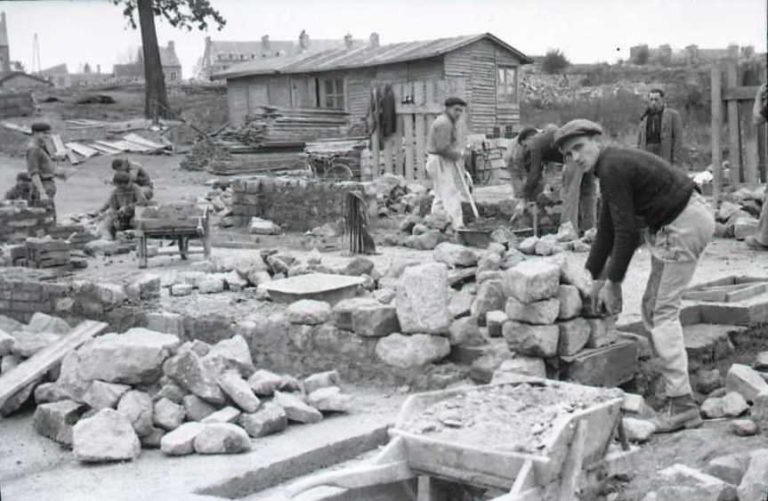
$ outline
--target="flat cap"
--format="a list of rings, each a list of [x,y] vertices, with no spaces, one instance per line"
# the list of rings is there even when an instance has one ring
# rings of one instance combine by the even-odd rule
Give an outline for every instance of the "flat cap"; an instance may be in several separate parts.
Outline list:
[[[465,106],[468,104],[464,100],[458,97],[449,97],[445,100],[444,105],[447,107],[449,107],[457,105]]]
[[[566,141],[575,137],[601,135],[603,131],[602,127],[596,123],[586,119],[576,119],[566,123],[555,132],[554,139],[554,146],[557,148],[561,148]]]
[[[51,130],[51,126],[47,123],[43,122],[36,122],[31,125],[31,128],[32,132],[44,132],[49,131]]]

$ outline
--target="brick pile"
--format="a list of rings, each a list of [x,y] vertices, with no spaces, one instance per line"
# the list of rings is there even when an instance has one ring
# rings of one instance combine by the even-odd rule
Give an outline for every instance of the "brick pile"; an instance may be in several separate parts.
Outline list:
[[[14,243],[22,241],[29,237],[42,237],[54,226],[53,213],[44,208],[32,207],[28,207],[25,202],[18,202],[0,201],[0,242],[7,243]]]

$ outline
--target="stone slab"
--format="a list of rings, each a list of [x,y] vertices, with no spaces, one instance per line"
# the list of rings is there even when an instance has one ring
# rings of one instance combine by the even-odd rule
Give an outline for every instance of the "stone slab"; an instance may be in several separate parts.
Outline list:
[[[332,305],[344,299],[355,297],[359,289],[366,282],[363,277],[318,273],[311,273],[272,281],[263,285],[272,300],[279,303],[291,303],[303,299],[311,299],[328,302]]]
[[[561,357],[561,379],[568,380],[591,386],[614,387],[629,381],[635,376],[638,368],[638,345],[633,341],[621,339],[610,345],[595,349],[584,350],[576,355],[568,357]]]
[[[729,338],[728,333],[735,330],[739,331],[745,328],[734,325],[722,325],[704,324],[699,324],[687,325],[683,327],[684,339],[686,350],[688,355],[689,361],[701,363],[709,363],[718,361],[723,359],[733,352],[733,347]]]

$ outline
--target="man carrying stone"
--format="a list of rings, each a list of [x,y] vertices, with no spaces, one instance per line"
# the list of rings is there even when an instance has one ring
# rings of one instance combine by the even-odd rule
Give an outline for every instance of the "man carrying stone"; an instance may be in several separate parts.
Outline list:
[[[450,97],[444,101],[445,111],[432,123],[427,139],[427,149],[428,157],[426,165],[426,171],[433,183],[434,200],[432,206],[432,213],[444,211],[450,220],[454,230],[463,227],[462,201],[469,201],[469,195],[467,191],[470,181],[463,167],[462,156],[458,126],[466,106],[466,102],[458,97]]]
[[[32,191],[30,197],[30,205],[46,207],[50,207],[56,221],[56,213],[54,199],[57,190],[54,178],[59,177],[66,179],[64,175],[56,170],[52,159],[47,149],[46,139],[49,135],[51,128],[49,124],[42,122],[38,122],[31,125],[32,137],[26,151],[26,160],[28,173],[32,182]]]
[[[599,140],[603,129],[589,120],[579,119],[566,123],[555,134],[555,143],[567,158],[585,172],[593,172],[599,180],[602,202],[596,236],[586,266],[594,281],[589,293],[595,310],[616,313],[621,309],[621,284],[640,239],[639,219],[644,222],[644,237],[651,254],[651,272],[642,303],[643,322],[650,335],[655,351],[661,362],[661,371],[667,398],[664,409],[654,419],[658,432],[668,432],[701,424],[697,403],[693,400],[682,328],[679,317],[682,295],[689,284],[701,255],[713,236],[715,224],[713,213],[686,174],[657,156],[635,149],[606,146]],[[603,275],[607,280],[603,283],[599,280]]]
[[[673,166],[682,167],[682,159],[683,142],[682,133],[682,121],[678,112],[666,106],[663,89],[655,88],[650,91],[648,97],[648,107],[641,119],[638,134],[638,146],[642,149],[662,158]]]
[[[518,136],[523,138],[518,140],[519,148],[514,158],[510,158],[510,162],[514,164],[513,173],[513,186],[515,190],[515,196],[521,199],[512,220],[520,217],[531,204],[535,204],[544,187],[544,167],[547,162],[563,164],[563,178],[561,223],[570,222],[576,232],[588,230],[594,226],[596,214],[597,194],[595,179],[591,172],[584,174],[575,166],[566,162],[562,154],[554,144],[554,137],[558,126],[550,124],[541,131],[531,128],[524,128]]]

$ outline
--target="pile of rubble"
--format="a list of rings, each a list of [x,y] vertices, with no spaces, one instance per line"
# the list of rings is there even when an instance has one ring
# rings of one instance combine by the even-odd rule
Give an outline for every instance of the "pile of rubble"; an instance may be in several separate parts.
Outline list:
[[[98,337],[65,356],[57,373],[48,375],[49,382],[37,381],[2,409],[6,415],[19,407],[33,391],[36,408],[33,424],[38,433],[72,449],[76,458],[84,463],[135,459],[142,448],[159,448],[167,455],[236,453],[250,450],[250,437],[256,438],[283,431],[290,423],[314,423],[323,419],[323,414],[351,411],[352,397],[342,392],[336,371],[315,374],[303,380],[254,368],[248,344],[242,336],[236,336],[211,345],[198,340],[182,344],[177,336],[134,327],[122,334],[112,333]],[[62,319],[37,314],[26,327],[3,317],[3,328],[12,329],[12,335],[0,330],[0,348],[3,354],[3,372],[7,372],[25,356],[31,356],[43,343],[40,338],[59,337],[70,328]]]
[[[55,239],[49,235],[41,238],[37,237],[27,238],[24,243],[4,246],[0,252],[0,262],[4,266],[23,266],[31,268],[81,269],[88,267],[85,253],[71,244],[69,240]]]
[[[232,154],[224,147],[209,139],[205,139],[196,142],[185,156],[180,163],[180,167],[185,170],[194,171],[202,171],[210,164],[217,161],[224,161],[232,159]]]
[[[751,188],[744,187],[724,196],[716,213],[716,236],[724,238],[734,238],[742,240],[756,232],[765,194],[765,187]]]

